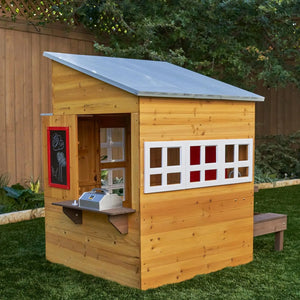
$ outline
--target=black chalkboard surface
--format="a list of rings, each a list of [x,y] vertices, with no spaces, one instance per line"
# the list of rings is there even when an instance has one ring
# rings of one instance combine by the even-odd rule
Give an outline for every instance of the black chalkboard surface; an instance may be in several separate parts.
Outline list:
[[[47,127],[48,146],[48,178],[49,186],[66,189],[70,188],[69,160],[69,127]]]

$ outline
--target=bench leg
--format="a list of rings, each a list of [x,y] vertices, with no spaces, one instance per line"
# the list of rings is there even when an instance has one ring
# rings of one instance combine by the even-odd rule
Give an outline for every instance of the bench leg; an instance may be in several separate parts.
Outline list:
[[[275,249],[276,251],[280,251],[283,250],[284,235],[284,231],[280,231],[275,233]]]

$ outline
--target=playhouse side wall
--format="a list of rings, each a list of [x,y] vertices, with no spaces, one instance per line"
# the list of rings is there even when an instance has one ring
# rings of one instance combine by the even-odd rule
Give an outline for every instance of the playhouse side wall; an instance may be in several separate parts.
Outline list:
[[[137,120],[137,99],[128,97],[128,93],[106,85],[101,82],[67,67],[54,63],[53,74],[53,98],[54,116],[43,118],[43,160],[44,168],[46,223],[46,257],[49,261],[61,264],[83,272],[118,282],[131,287],[140,288],[140,235],[138,182],[137,177],[139,166],[139,158],[135,152],[135,157],[138,161],[133,160],[131,167],[133,171],[132,178],[135,186],[132,190],[131,205],[137,212],[128,216],[128,234],[122,235],[110,224],[106,215],[83,211],[82,224],[74,224],[63,212],[62,207],[52,205],[53,202],[78,199],[79,195],[79,176],[80,168],[78,162],[78,114],[89,114],[121,113],[126,112],[131,114],[131,147],[137,147],[139,132]],[[48,186],[47,141],[47,126],[68,126],[70,138],[70,190]],[[120,105],[105,104],[110,98],[110,93],[118,97]],[[121,104],[124,95],[126,107]]]
[[[140,98],[140,155],[141,173],[140,204],[141,226],[141,289],[153,288],[164,284],[179,282],[193,277],[198,274],[208,273],[227,267],[246,263],[252,261],[253,249],[253,182],[168,192],[144,194],[143,180],[144,176],[144,142],[154,141],[230,139],[254,138],[255,106],[250,102],[193,100],[185,99],[162,99]]]

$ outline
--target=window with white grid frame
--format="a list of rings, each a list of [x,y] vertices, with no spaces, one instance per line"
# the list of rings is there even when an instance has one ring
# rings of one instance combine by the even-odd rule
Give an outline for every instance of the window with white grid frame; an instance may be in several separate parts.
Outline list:
[[[145,153],[144,192],[147,193],[196,188],[210,186],[232,184],[252,181],[253,139],[232,139],[230,140],[210,140],[188,141],[156,142],[144,142]]]
[[[150,142],[145,144],[145,171],[145,187],[148,192],[168,191],[182,189],[184,181],[185,173],[184,174],[185,168],[184,167],[185,163],[183,153],[183,148],[181,142],[169,142],[165,143],[161,142]]]
[[[101,187],[107,190],[111,194],[117,194],[122,197],[123,200],[125,200],[125,167],[122,167],[125,163],[125,128],[101,128],[100,131],[101,150],[100,157],[101,161],[101,165],[106,167],[101,168]],[[117,163],[120,167],[115,167],[114,167]]]

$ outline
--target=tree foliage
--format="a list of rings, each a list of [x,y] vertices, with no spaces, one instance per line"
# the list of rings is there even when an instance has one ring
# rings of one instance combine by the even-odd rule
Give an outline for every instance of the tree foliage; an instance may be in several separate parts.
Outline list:
[[[52,1],[52,10],[59,19],[72,25],[82,24],[95,35],[95,46],[103,55],[168,61],[201,73],[239,86],[250,87],[260,79],[268,86],[277,86],[294,83],[300,86],[300,4],[299,0],[154,0],[117,0],[57,1]]]

